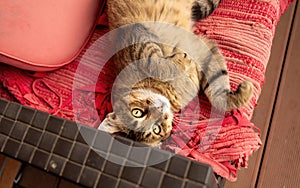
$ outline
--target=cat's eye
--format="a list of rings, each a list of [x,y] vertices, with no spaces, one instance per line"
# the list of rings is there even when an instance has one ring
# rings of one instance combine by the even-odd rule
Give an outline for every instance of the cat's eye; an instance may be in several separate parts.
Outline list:
[[[156,135],[157,133],[157,135],[161,133],[161,127],[158,125],[153,125],[152,130]]]
[[[134,117],[139,118],[143,117],[144,116],[144,112],[140,109],[135,108],[135,110],[134,108],[131,112]]]

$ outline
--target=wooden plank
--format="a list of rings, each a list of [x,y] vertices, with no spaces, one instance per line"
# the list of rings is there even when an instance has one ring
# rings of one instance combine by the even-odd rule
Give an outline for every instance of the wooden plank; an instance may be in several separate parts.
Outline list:
[[[295,8],[295,3],[293,3],[284,14],[281,18],[281,20],[278,24],[276,29],[276,33],[274,37],[271,54],[266,73],[266,80],[260,97],[258,102],[259,106],[255,109],[253,118],[252,122],[261,129],[261,137],[263,144],[265,143],[268,131],[273,107],[276,96],[276,93],[278,89],[278,85],[283,64],[289,37],[292,20],[294,14]],[[251,188],[255,187],[255,185],[264,147],[264,145],[261,148],[252,155],[249,161],[249,167],[246,169],[241,169],[238,173],[238,178],[237,182],[226,182],[225,188]]]
[[[1,178],[4,172],[7,162],[7,160],[5,156],[1,154],[0,155],[0,181],[1,179]]]
[[[13,159],[9,158],[7,163],[5,167],[5,169],[1,177],[0,182],[0,187],[7,188],[12,187],[13,183],[14,180],[18,172],[21,165],[21,163]]]
[[[266,187],[279,188],[285,187],[287,188],[300,187],[299,183],[300,181],[300,141],[299,137],[300,133],[300,102],[299,98],[300,94],[300,22],[300,3],[298,3],[297,9],[287,54],[277,99],[273,117],[272,119],[269,136],[257,186],[262,188]]]
[[[18,185],[25,188],[55,188],[57,187],[59,182],[59,178],[51,174],[36,168],[29,165],[26,165],[22,172],[22,175]]]

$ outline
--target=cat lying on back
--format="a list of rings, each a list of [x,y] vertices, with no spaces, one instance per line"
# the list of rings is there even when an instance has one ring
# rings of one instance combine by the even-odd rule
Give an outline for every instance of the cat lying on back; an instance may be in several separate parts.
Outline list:
[[[191,51],[198,55],[194,60],[189,54],[182,50],[180,44],[184,37],[180,36],[175,36],[171,39],[176,46],[155,42],[155,40],[162,40],[169,35],[173,35],[172,31],[165,29],[165,24],[158,23],[169,23],[181,28],[192,31],[192,22],[206,17],[211,14],[218,5],[220,0],[107,0],[109,24],[111,30],[130,24],[138,23],[128,32],[119,33],[118,39],[114,39],[116,45],[128,42],[128,46],[114,55],[114,62],[120,74],[119,80],[124,82],[116,82],[114,86],[115,90],[112,94],[113,104],[114,111],[108,115],[98,128],[109,133],[122,132],[132,139],[153,146],[158,144],[170,135],[172,128],[173,113],[180,111],[183,108],[202,90],[208,98],[213,107],[221,111],[228,111],[239,108],[249,101],[252,95],[253,86],[251,82],[245,81],[241,83],[236,91],[230,91],[229,78],[226,65],[224,59],[215,44],[202,36],[193,35],[197,40],[191,39],[189,45]],[[157,22],[156,29],[150,28],[151,24],[147,21],[152,21]],[[129,71],[121,72],[134,63],[134,67]],[[134,81],[136,74],[143,74],[140,79]],[[144,38],[149,37],[155,39],[154,41]],[[200,48],[194,48],[198,45],[205,46]],[[130,84],[132,80],[134,84]]]

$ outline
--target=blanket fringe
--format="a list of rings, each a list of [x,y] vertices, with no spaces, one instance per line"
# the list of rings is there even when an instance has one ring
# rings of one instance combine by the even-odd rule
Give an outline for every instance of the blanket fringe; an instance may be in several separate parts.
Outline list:
[[[199,121],[197,123],[193,122],[194,116],[186,114],[178,116],[175,117],[173,133],[169,139],[161,146],[162,149],[171,150],[171,151],[189,158],[198,161],[211,165],[214,171],[219,175],[231,181],[235,181],[237,177],[236,176],[238,170],[242,167],[246,168],[249,164],[247,163],[249,156],[262,145],[260,138],[259,129],[254,126],[247,118],[243,117],[242,112],[235,110],[225,116],[224,119],[218,119]],[[183,115],[184,122],[180,120]],[[192,120],[189,123],[188,119]]]

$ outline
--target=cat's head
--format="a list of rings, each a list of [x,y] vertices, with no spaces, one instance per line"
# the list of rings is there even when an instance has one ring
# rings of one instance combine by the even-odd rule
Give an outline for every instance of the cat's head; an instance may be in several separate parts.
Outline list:
[[[172,129],[172,125],[173,115],[170,103],[168,99],[162,95],[153,92],[146,89],[139,89],[131,91],[128,95],[123,97],[119,100],[114,102],[114,112],[108,114],[104,121],[100,124],[99,129],[110,133],[120,132],[125,133],[127,137],[134,140],[151,146],[155,146],[159,144],[164,140],[169,137]]]

